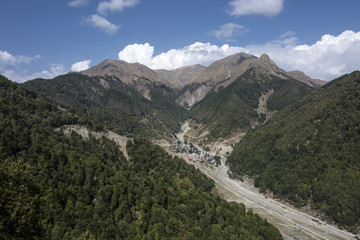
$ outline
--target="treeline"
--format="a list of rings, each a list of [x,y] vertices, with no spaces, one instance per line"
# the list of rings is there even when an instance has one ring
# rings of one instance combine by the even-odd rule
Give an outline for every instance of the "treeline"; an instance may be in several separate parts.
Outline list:
[[[360,71],[343,76],[327,84],[284,110],[279,112],[263,126],[253,130],[237,144],[228,160],[231,171],[238,177],[247,175],[256,177],[255,186],[260,188],[260,192],[270,191],[280,198],[285,199],[299,207],[309,204],[314,208],[326,214],[328,218],[337,224],[354,232],[360,225],[360,88]]]
[[[79,116],[66,109],[59,108],[47,99],[37,95],[0,76],[0,207],[0,238],[5,239],[282,239],[279,231],[252,211],[246,211],[244,205],[226,202],[212,192],[215,183],[182,159],[172,157],[159,147],[143,139],[136,139],[128,142],[129,163],[124,157],[115,143],[104,138],[97,141],[93,136],[85,140],[75,133],[67,136],[53,129],[66,124],[79,124]]]

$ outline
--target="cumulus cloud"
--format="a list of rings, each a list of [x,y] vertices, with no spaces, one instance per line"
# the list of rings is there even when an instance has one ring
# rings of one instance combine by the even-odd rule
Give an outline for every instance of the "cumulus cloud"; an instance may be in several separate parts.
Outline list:
[[[154,51],[154,47],[149,44],[150,43],[140,44],[135,44],[137,43],[130,45],[127,46],[121,51],[118,54],[119,59],[127,62],[132,63],[138,62],[145,65],[150,66],[152,65]]]
[[[7,77],[9,79],[13,81],[21,83],[31,79],[40,78],[50,79],[62,74],[65,74],[65,68],[63,64],[51,64],[49,70],[45,70],[43,71],[30,74],[25,70],[20,70],[16,71],[12,69],[8,69],[3,72],[3,75]]]
[[[78,62],[77,62],[73,64],[72,63],[71,70],[71,71],[78,72],[86,70],[90,67],[91,60],[86,60]]]
[[[89,1],[90,0],[73,0],[68,3],[68,4],[73,7],[79,7],[88,5]]]
[[[117,32],[120,27],[120,26],[114,24],[108,21],[107,19],[96,14],[94,14],[84,19],[85,21],[85,23],[89,24],[102,30],[108,34],[113,34],[117,33]]]
[[[322,36],[320,40],[310,45],[304,44],[298,44],[296,38],[292,36],[260,45],[252,45],[246,47],[248,52],[257,55],[265,52],[281,67],[287,70],[292,70],[296,69],[304,72],[310,76],[316,78],[331,80],[343,74],[360,69],[360,32],[345,31],[337,36],[327,34]]]
[[[299,44],[294,32],[289,31],[281,36],[276,40],[262,44],[243,46],[230,46],[227,44],[220,46],[198,42],[180,49],[172,49],[154,56],[154,47],[148,43],[142,44],[135,44],[129,45],[119,52],[119,59],[132,63],[138,62],[154,69],[172,69],[188,65],[198,64],[207,65],[224,57],[240,52],[245,52],[259,57],[262,53],[267,53],[280,67],[288,71],[293,70],[301,70],[311,77],[327,80],[331,80],[343,74],[351,72],[360,69],[360,32],[345,31],[337,36],[329,35],[329,34],[322,36],[320,40],[310,45]]]
[[[119,12],[123,11],[124,8],[128,8],[133,7],[139,3],[141,1],[137,0],[111,0],[107,1],[103,1],[99,3],[97,10],[97,12],[103,15],[105,15],[109,12],[113,12],[115,11]]]
[[[33,57],[28,56],[24,55],[14,55],[6,51],[0,51],[0,74],[4,75],[9,79],[13,81],[20,82],[25,82],[25,81],[37,78],[45,78],[49,79],[65,73],[65,68],[63,64],[50,64],[50,70],[45,70],[40,72],[30,73],[24,68],[24,64],[30,64],[36,59],[40,58],[40,54]]]
[[[219,28],[219,29],[212,32],[212,35],[216,37],[218,39],[224,39],[230,41],[231,41],[234,36],[236,35],[240,35],[248,31],[244,26],[238,24],[232,23],[228,23],[223,25]]]
[[[235,53],[240,52],[246,49],[239,47],[231,47],[227,44],[225,44],[221,47],[207,43],[197,42],[193,44],[180,49],[172,49],[166,52],[154,56],[154,47],[148,43],[142,44],[134,44],[126,46],[123,50],[120,51],[118,55],[120,60],[123,60],[132,63],[137,62],[146,65],[151,68],[156,69],[172,69],[188,65],[199,64],[207,65],[214,61]]]
[[[39,55],[32,57],[21,55],[13,55],[10,53],[6,51],[1,51],[0,49],[0,71],[3,71],[7,66],[12,65],[14,66],[19,64],[23,63],[27,64],[40,57]]]
[[[269,17],[274,16],[280,13],[283,7],[283,0],[232,0],[229,4],[231,8],[230,12],[229,10],[230,15],[240,16],[247,15],[257,14],[264,15]]]

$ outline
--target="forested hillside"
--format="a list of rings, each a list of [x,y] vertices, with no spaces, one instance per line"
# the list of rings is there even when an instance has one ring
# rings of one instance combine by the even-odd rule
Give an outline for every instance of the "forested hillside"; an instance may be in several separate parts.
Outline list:
[[[124,157],[115,143],[106,139],[96,140],[93,136],[86,140],[74,133],[70,136],[63,135],[62,131],[53,130],[65,124],[87,124],[96,128],[96,123],[81,115],[75,113],[69,109],[60,108],[49,100],[34,93],[0,76],[0,238],[5,239],[282,239],[279,231],[252,211],[246,211],[243,204],[225,202],[212,192],[214,182],[181,159],[172,157],[159,147],[146,140],[137,139],[128,142],[129,163]]]
[[[228,160],[232,172],[239,177],[248,175],[256,178],[255,185],[262,191],[271,191],[278,197],[289,201],[299,207],[309,204],[314,208],[324,213],[332,220],[339,225],[353,231],[360,226],[360,93],[360,71],[343,76],[314,91],[306,97],[279,112],[263,126],[252,131],[237,144]]]
[[[298,81],[291,79],[283,79],[267,73],[263,73],[263,69],[251,68],[235,80],[231,85],[216,92],[209,93],[202,101],[194,105],[190,112],[190,118],[205,125],[210,132],[208,136],[211,139],[216,139],[220,137],[228,137],[232,132],[241,130],[245,131],[258,122],[262,123],[266,118],[265,114],[259,114],[256,110],[259,105],[259,98],[270,90],[274,90],[274,92],[267,101],[267,111],[273,111],[278,110],[296,101],[311,92],[312,88]]]
[[[34,91],[41,93],[62,104],[68,105],[81,112],[86,113],[96,119],[106,124],[106,127],[118,133],[145,137],[158,138],[167,138],[177,132],[180,126],[179,123],[184,117],[185,110],[175,103],[175,91],[164,85],[149,84],[142,86],[143,96],[136,88],[127,85],[117,78],[113,76],[93,77],[75,73],[63,75],[50,80],[44,79],[36,79],[23,84]],[[143,95],[147,96],[146,99]]]

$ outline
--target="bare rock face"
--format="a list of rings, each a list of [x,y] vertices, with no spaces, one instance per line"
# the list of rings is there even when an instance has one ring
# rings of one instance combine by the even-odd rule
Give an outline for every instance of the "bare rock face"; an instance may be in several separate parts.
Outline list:
[[[250,54],[242,53],[238,53],[219,60],[206,67],[198,65],[187,66],[171,70],[153,70],[139,63],[129,63],[119,60],[106,60],[80,73],[90,76],[112,76],[117,78],[124,83],[133,87],[138,91],[146,98],[151,100],[150,85],[164,85],[176,91],[183,91],[176,100],[176,103],[184,107],[190,107],[204,98],[211,91],[216,92],[220,89],[228,86],[249,69],[255,68],[257,72],[262,74],[276,76],[283,79],[295,79],[315,88],[325,85],[325,81],[310,78],[300,71],[295,71],[287,72],[280,68],[272,61],[268,55],[264,54],[259,58]],[[102,82],[105,88],[107,83]]]
[[[188,90],[176,99],[177,103],[182,106],[188,106],[190,107],[197,102],[201,100],[211,91],[217,92],[220,88],[225,88],[233,82],[250,68],[257,68],[259,72],[260,70],[267,74],[271,74],[286,79],[290,78],[285,71],[281,69],[270,59],[268,55],[264,54],[259,58],[249,54],[243,53],[239,53],[224,58],[213,63],[194,78],[189,84],[200,85],[193,91]]]
[[[149,85],[159,85],[164,84],[172,88],[173,86],[153,70],[149,68],[144,65],[137,63],[128,63],[124,61],[120,60],[106,60],[80,73],[90,76],[107,76],[105,75],[116,77],[124,83],[132,86],[143,95],[147,99],[151,100],[149,92]]]
[[[197,102],[204,98],[209,91],[206,85],[200,85],[197,89],[191,92],[189,91],[191,90],[187,90],[181,95],[176,99],[176,101],[179,105],[184,107],[186,108],[190,107],[196,103]]]
[[[156,70],[155,71],[158,75],[164,79],[170,84],[174,86],[175,88],[180,89],[184,87],[186,85],[194,78],[205,69],[206,69],[206,67],[199,64],[196,65],[186,66],[171,70],[166,70],[162,69]]]
[[[86,70],[81,72],[82,74],[90,76],[114,76],[118,78],[126,84],[132,84],[141,79],[146,79],[152,82],[157,83],[163,83],[165,79],[159,78],[157,73],[144,65],[137,63],[128,63],[124,61],[120,60],[106,60]]]

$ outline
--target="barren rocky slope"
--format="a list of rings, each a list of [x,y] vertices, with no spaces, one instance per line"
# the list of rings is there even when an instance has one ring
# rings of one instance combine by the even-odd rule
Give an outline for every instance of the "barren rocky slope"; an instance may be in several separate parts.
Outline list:
[[[297,70],[293,70],[295,71],[290,71],[286,73],[293,78],[302,82],[312,87],[317,88],[318,88],[326,84],[328,82],[318,79],[313,79],[309,77],[302,72]]]
[[[259,58],[250,54],[242,53],[238,53],[224,58],[213,63],[192,79],[190,83],[182,89],[181,93],[176,101],[180,106],[190,107],[204,98],[209,92],[217,92],[222,88],[226,88],[249,69],[256,68],[261,71],[262,74],[283,79],[294,79],[304,83],[312,87],[318,87],[325,84],[320,80],[314,80],[299,71],[294,71],[289,73],[279,67],[272,61],[268,55],[264,54]]]
[[[187,66],[182,67],[171,70],[160,69],[154,71],[161,77],[166,80],[177,89],[181,89],[186,85],[206,68],[206,67],[203,66],[198,64],[197,65],[193,65]]]

